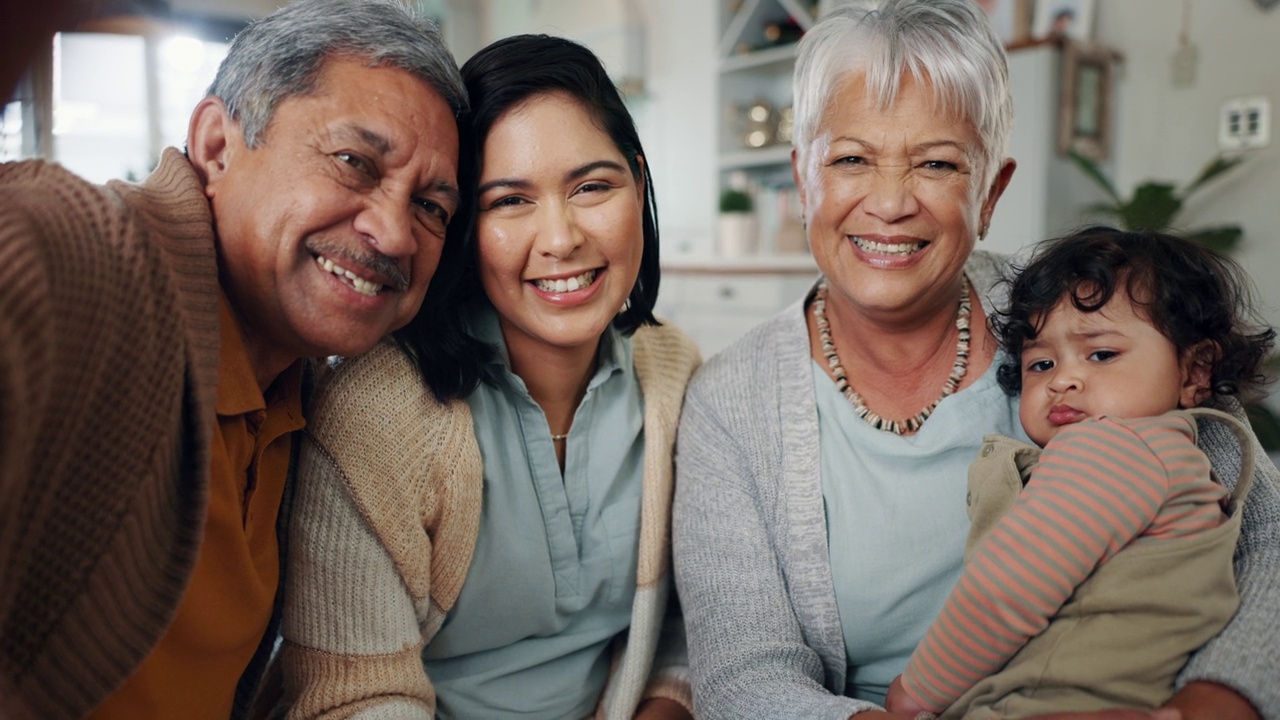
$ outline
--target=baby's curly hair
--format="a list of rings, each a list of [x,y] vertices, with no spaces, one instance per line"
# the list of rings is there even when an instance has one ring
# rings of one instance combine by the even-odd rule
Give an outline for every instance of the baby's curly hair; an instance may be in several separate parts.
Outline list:
[[[1028,265],[1014,269],[1014,277],[1005,280],[1010,290],[1006,310],[995,312],[990,325],[1008,358],[997,370],[998,383],[1011,397],[1020,393],[1022,382],[1020,359],[1024,343],[1036,337],[1047,314],[1066,296],[1080,312],[1098,312],[1121,287],[1150,321],[1175,346],[1179,355],[1207,340],[1216,351],[1210,358],[1210,390],[1214,396],[1236,395],[1254,400],[1267,381],[1260,368],[1275,342],[1275,331],[1258,321],[1250,299],[1250,281],[1241,267],[1226,256],[1177,236],[1151,231],[1122,231],[1108,226],[1093,226],[1040,244]]]

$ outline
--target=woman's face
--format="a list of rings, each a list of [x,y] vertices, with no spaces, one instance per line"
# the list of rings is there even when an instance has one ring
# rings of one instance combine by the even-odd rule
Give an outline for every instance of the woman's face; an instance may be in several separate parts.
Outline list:
[[[497,311],[508,348],[514,352],[529,345],[550,348],[595,347],[602,332],[621,309],[636,280],[643,251],[643,184],[633,177],[625,157],[579,102],[562,92],[535,96],[512,108],[494,124],[484,144],[477,227],[480,277],[485,291]]]
[[[794,156],[794,171],[804,209],[809,245],[837,303],[852,303],[859,313],[893,319],[918,317],[944,305],[953,306],[960,273],[1014,168],[1011,161],[999,171],[991,188],[980,187],[982,145],[971,122],[936,110],[931,87],[905,76],[895,104],[883,111],[866,91],[862,74],[851,75],[838,85],[805,158]]]

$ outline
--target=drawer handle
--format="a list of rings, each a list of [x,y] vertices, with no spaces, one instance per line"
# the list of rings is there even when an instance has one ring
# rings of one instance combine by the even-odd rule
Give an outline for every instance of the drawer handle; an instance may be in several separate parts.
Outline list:
[[[719,296],[723,299],[733,299],[735,292],[734,288],[729,285],[724,285],[719,290]]]

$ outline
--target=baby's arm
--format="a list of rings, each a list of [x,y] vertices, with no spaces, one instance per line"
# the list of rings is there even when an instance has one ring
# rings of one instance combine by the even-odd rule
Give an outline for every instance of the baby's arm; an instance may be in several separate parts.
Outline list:
[[[1099,565],[1151,525],[1168,494],[1169,479],[1164,464],[1143,439],[1130,430],[1106,419],[1066,427],[1046,448],[1018,502],[981,543],[948,598],[940,614],[909,661],[901,680],[908,697],[930,711],[941,712],[978,681],[1001,669],[1026,642],[1041,632],[1074,591]],[[1189,440],[1181,444],[1195,452]]]

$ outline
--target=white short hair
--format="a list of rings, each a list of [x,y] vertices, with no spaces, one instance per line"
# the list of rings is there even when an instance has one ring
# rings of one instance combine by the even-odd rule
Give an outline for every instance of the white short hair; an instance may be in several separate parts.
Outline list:
[[[807,160],[823,117],[831,102],[838,83],[850,75],[864,73],[867,90],[885,110],[897,100],[903,76],[908,72],[918,82],[930,83],[938,111],[960,115],[971,122],[981,142],[980,173],[983,188],[989,185],[1007,154],[1013,119],[1013,107],[1005,49],[983,13],[972,0],[859,0],[831,11],[805,33],[801,41],[793,81],[795,119],[794,142],[801,168],[808,172]]]

